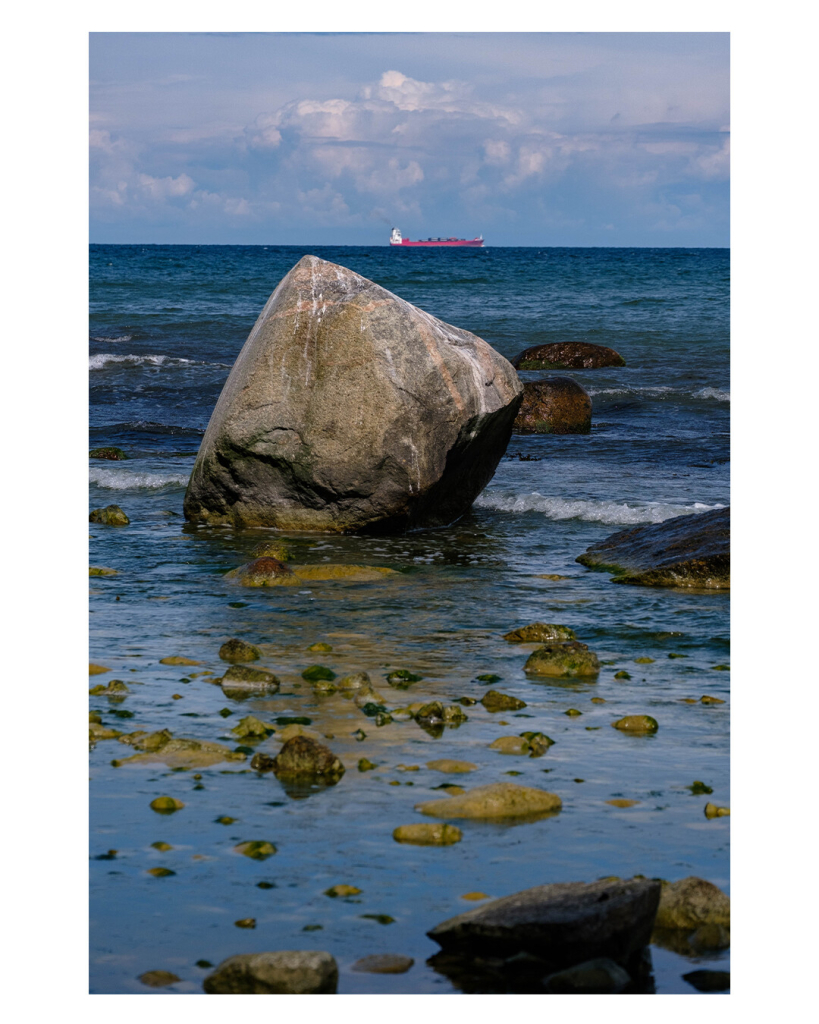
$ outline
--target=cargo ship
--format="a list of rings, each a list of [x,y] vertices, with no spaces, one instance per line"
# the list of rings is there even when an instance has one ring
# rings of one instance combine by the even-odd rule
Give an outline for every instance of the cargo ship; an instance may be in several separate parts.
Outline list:
[[[408,238],[404,238],[398,228],[393,228],[390,237],[390,245],[407,247],[450,246],[483,247],[484,241],[482,236],[478,236],[473,239],[463,239],[452,237],[431,237],[426,239],[413,241]]]

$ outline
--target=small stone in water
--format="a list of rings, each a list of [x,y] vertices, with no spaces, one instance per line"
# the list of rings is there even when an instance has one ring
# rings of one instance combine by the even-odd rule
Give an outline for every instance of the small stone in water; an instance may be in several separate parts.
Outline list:
[[[257,660],[262,656],[261,650],[256,646],[243,640],[236,638],[231,638],[222,645],[218,651],[220,659],[233,663],[239,663]]]
[[[175,872],[169,869],[162,867],[156,867],[154,868],[148,869],[147,873],[155,877],[166,877],[175,875]]]
[[[366,734],[360,728],[351,735],[359,742],[360,742],[366,739]]]
[[[323,926],[319,924],[308,924],[303,927],[302,931],[309,932],[317,931],[319,930],[323,930]]]
[[[360,758],[357,765],[359,771],[363,772],[375,769],[377,765],[365,758]]]
[[[574,708],[569,708],[564,714],[568,716],[574,717],[579,716],[583,713],[578,710]]]
[[[165,987],[181,980],[177,975],[167,971],[158,970],[156,971],[149,971],[139,976],[139,979],[144,985],[156,988]]]
[[[150,804],[151,809],[158,813],[169,814],[184,808],[185,804],[177,799],[166,796],[155,798]]]
[[[606,803],[618,808],[628,808],[639,804],[639,801],[628,799],[611,799],[606,801]]]
[[[318,642],[309,646],[307,650],[311,652],[328,653],[333,651],[332,646],[324,642]]]
[[[264,890],[267,890],[275,888],[275,883],[271,883],[266,881],[261,881],[257,883],[257,887]]]
[[[303,679],[309,682],[325,681],[331,681],[336,678],[336,674],[332,670],[325,666],[319,665],[313,665],[304,670],[301,674]]]
[[[645,656],[643,657],[635,658],[633,663],[640,664],[645,664],[654,663],[655,659]]]
[[[669,659],[681,658],[687,658],[689,655],[678,653],[672,653],[667,654]]]
[[[691,785],[687,787],[693,795],[709,794],[713,793],[713,788],[698,780],[695,780]]]
[[[584,783],[585,781],[585,779],[581,778],[575,778],[573,781],[576,783]]]
[[[183,699],[183,695],[179,694],[172,694],[172,699],[176,700]]]
[[[400,826],[393,831],[393,839],[398,842],[416,845],[434,845],[438,846],[451,845],[461,841],[462,833],[460,829],[453,825],[442,823],[429,824],[425,823],[417,823],[408,825]]]
[[[243,919],[235,920],[234,924],[236,927],[248,929],[254,929],[256,926],[256,918],[247,918]]]
[[[491,898],[486,894],[482,892],[476,891],[474,892],[470,892],[461,896],[460,898],[466,900],[472,901],[476,901]]]
[[[710,819],[715,817],[730,816],[730,809],[727,807],[720,807],[709,802],[705,805],[704,812],[705,816]]]
[[[253,859],[260,860],[264,860],[277,852],[275,845],[266,841],[245,841],[234,847],[235,851]]]
[[[723,704],[726,702],[724,700],[707,695],[703,695],[700,699],[701,704]]]
[[[652,733],[658,731],[658,723],[653,717],[646,715],[633,715],[631,716],[626,716],[611,724],[613,727],[621,731],[636,733]]]
[[[162,658],[159,663],[165,665],[190,665],[194,666],[202,664],[201,662],[181,656],[167,656],[169,657]]]
[[[614,679],[622,679],[629,680],[633,677],[625,670],[620,670],[614,674]]]
[[[219,823],[223,825],[229,825],[235,823],[238,819],[228,816],[221,816],[215,819],[215,823]]]
[[[343,884],[337,884],[324,891],[324,895],[334,898],[351,896],[361,894],[362,890],[354,886]]]
[[[213,964],[209,961],[204,959],[200,959],[195,962],[195,966],[196,966],[202,969],[205,969],[213,967]]]
[[[151,844],[152,848],[154,848],[162,852],[165,852],[173,849],[172,845],[162,841],[158,841]]]
[[[730,671],[730,664],[718,664],[720,665],[711,666],[712,670],[726,671]]]
[[[227,708],[223,708],[217,713],[224,718],[228,717],[234,714],[234,712]]]
[[[361,918],[374,920],[383,925],[394,923],[395,919],[389,915],[383,914],[365,914],[360,916]]]
[[[595,698],[591,698],[591,702],[597,704],[599,704],[606,703],[605,699],[598,697],[593,697]]]
[[[382,974],[399,974],[407,972],[414,963],[414,958],[391,954],[379,954],[365,957],[357,961],[352,966],[352,971]]]
[[[491,684],[502,681],[502,677],[492,673],[487,673],[476,676],[477,681],[486,683]]]

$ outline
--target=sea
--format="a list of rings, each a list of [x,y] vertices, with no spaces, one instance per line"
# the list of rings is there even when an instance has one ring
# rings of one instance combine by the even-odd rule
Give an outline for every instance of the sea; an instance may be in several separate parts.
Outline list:
[[[90,697],[104,724],[127,733],[139,729],[240,746],[229,730],[250,714],[280,729],[295,717],[330,746],[347,768],[337,786],[294,788],[234,760],[197,770],[111,764],[134,752],[115,740],[99,741],[90,751],[90,991],[94,993],[198,994],[212,967],[233,954],[273,950],[327,950],[337,959],[340,993],[461,993],[462,984],[428,962],[440,948],[426,933],[441,921],[481,905],[466,894],[497,898],[543,883],[641,875],[673,881],[694,874],[729,892],[729,816],[706,818],[706,802],[729,808],[729,594],[623,585],[575,562],[588,546],[622,529],[729,506],[729,253],[728,249],[570,248],[397,249],[374,247],[92,245],[90,249],[90,448],[120,446],[126,461],[89,460],[89,510],[117,503],[132,521],[123,528],[90,524],[90,564],[117,570],[90,580],[90,661],[108,669],[89,683],[126,682],[124,700]],[[349,268],[448,323],[475,333],[509,359],[533,344],[582,340],[613,347],[627,360],[624,368],[520,373],[524,381],[558,374],[576,379],[593,399],[590,435],[514,435],[492,481],[463,518],[449,527],[390,537],[337,536],[194,527],[181,514],[185,489],[208,419],[250,329],[277,283],[307,253]],[[511,781],[557,793],[563,810],[550,818],[514,823],[459,821],[463,840],[446,848],[405,845],[392,839],[395,827],[425,820],[414,805],[443,795],[442,784],[477,785]],[[338,695],[318,698],[300,673],[317,663],[342,676],[365,670],[390,709],[428,700],[478,699],[491,687],[526,702],[520,711],[489,714],[480,703],[463,707],[469,720],[434,736],[411,721],[381,725]],[[297,564],[353,563],[398,569],[381,583],[332,582],[248,590],[224,579],[261,541],[284,540]],[[532,646],[506,642],[504,633],[535,621],[567,625],[597,654],[603,667],[597,680],[537,682],[522,670]],[[231,636],[255,643],[282,686],[273,697],[230,700],[213,681],[225,670],[218,649]],[[682,940],[651,945],[655,992],[699,994],[683,976],[700,969],[729,971],[729,949],[700,950]],[[541,730],[555,742],[540,758],[498,754],[492,740]],[[402,975],[353,971],[358,959],[383,952],[411,957],[415,963]],[[653,736],[625,735],[610,725],[626,714],[650,714],[660,725]],[[446,757],[477,765],[468,775],[446,775],[425,766]],[[254,839],[272,843],[276,853],[260,861],[234,849]],[[386,676],[400,668],[422,677],[404,692],[387,685]],[[161,969],[180,979],[166,988],[150,988],[139,977]],[[157,796],[173,796],[185,807],[164,816],[148,806]],[[339,883],[361,891],[342,898],[325,895]],[[253,748],[274,755],[276,734]],[[161,664],[172,655],[199,663],[195,666]]]

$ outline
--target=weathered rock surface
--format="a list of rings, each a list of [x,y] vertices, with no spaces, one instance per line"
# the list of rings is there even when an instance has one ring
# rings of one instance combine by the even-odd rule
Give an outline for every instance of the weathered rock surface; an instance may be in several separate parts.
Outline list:
[[[480,702],[486,710],[492,713],[503,711],[509,711],[518,710],[527,706],[525,702],[510,695],[504,694],[497,691],[491,690],[486,692]]]
[[[651,880],[633,879],[549,884],[535,887],[489,903],[443,922],[427,933],[445,949],[469,955],[510,957],[518,953],[531,954],[547,962],[556,970],[604,957],[627,968],[649,942],[660,894],[660,882]]]
[[[556,624],[535,623],[507,632],[503,638],[510,642],[535,642],[544,643],[563,642],[577,639],[574,631],[568,627]]]
[[[592,399],[583,387],[571,379],[564,377],[554,377],[538,381],[524,382],[523,399],[513,426],[514,431],[518,433],[584,434],[590,433],[592,418]]]
[[[629,974],[618,964],[606,957],[585,962],[552,974],[543,980],[544,991],[551,993],[578,994],[582,993],[595,994],[606,994],[621,993],[631,981]]]
[[[163,763],[170,767],[206,767],[226,761],[245,760],[246,754],[236,752],[222,744],[180,737],[174,739],[166,729],[160,732],[146,735],[134,739],[133,735],[119,738],[121,742],[130,741],[130,745],[144,752],[125,758],[116,760],[112,762],[116,768],[127,764]]]
[[[249,587],[286,586],[302,586],[309,583],[344,580],[358,582],[378,582],[387,577],[401,575],[397,571],[386,567],[335,564],[299,565],[287,566],[271,557],[260,557],[225,574],[223,579]]]
[[[118,447],[112,446],[107,446],[93,449],[89,451],[89,458],[97,459],[118,461],[127,459],[126,453]]]
[[[118,505],[109,505],[108,507],[92,510],[89,516],[89,521],[93,523],[97,523],[114,526],[128,525],[130,520],[123,510]]]
[[[226,695],[234,697],[242,697],[251,695],[255,693],[269,693],[276,692],[281,684],[275,674],[266,670],[253,668],[240,664],[233,664],[227,671],[221,679],[221,686]]]
[[[535,650],[530,656],[524,666],[524,671],[529,674],[553,677],[571,678],[581,676],[595,676],[599,674],[600,664],[596,655],[584,644],[577,641],[549,644]]]
[[[336,992],[338,977],[338,967],[332,955],[323,951],[277,951],[233,956],[219,964],[213,973],[203,980],[203,988],[207,994],[331,994]]]
[[[511,363],[516,369],[525,370],[558,369],[591,369],[612,366],[626,366],[625,360],[614,350],[608,347],[582,342],[562,342],[533,346],[523,351]]]
[[[611,724],[616,729],[620,731],[636,734],[649,734],[658,731],[658,723],[652,716],[644,715],[630,715],[617,720]]]
[[[417,823],[400,826],[393,831],[393,839],[398,842],[416,845],[433,845],[438,846],[451,845],[461,841],[463,832],[455,826],[443,823],[437,824]]]
[[[414,964],[414,958],[393,954],[376,954],[359,959],[352,966],[351,971],[384,974],[397,974],[406,973]]]
[[[590,568],[615,573],[614,582],[650,586],[690,587],[700,589],[726,589],[730,587],[730,508],[723,508],[704,513],[679,516],[659,523],[620,531],[588,548],[576,561]]]
[[[477,770],[478,766],[472,762],[450,759],[437,759],[426,763],[426,767],[432,770],[447,773],[455,773],[455,774],[468,773]]]
[[[690,876],[672,883],[663,882],[655,925],[664,929],[696,929],[703,925],[717,925],[730,928],[730,897],[719,888],[706,880],[694,876]]]
[[[139,980],[147,986],[157,988],[166,987],[181,980],[175,973],[162,970],[155,970],[146,972],[139,976]]]
[[[292,560],[293,555],[284,543],[275,541],[266,541],[259,544],[254,548],[252,553],[254,558],[265,557],[270,557],[282,563]]]
[[[345,771],[344,765],[328,747],[309,737],[301,735],[288,739],[273,762],[273,770],[277,776],[320,776],[337,780]]]
[[[239,663],[257,660],[261,657],[261,652],[259,648],[252,644],[237,638],[231,638],[222,645],[218,651],[220,659],[233,663]]]
[[[417,805],[415,809],[425,814],[436,817],[480,819],[496,818],[525,817],[557,812],[562,808],[561,799],[555,794],[531,787],[526,787],[508,783],[497,783],[469,790],[462,795],[452,796],[439,800],[428,801]]]
[[[511,365],[479,337],[442,322],[355,273],[313,256],[305,256],[284,278],[266,304],[228,378],[203,439],[185,497],[185,517],[199,523],[272,526],[283,529],[352,532],[367,530],[398,531],[414,527],[446,525],[460,517],[490,480],[507,445],[523,389]]]

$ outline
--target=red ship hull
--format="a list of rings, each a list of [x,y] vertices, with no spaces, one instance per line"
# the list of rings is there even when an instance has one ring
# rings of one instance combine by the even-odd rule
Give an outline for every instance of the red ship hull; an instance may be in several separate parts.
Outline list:
[[[399,243],[390,243],[396,247],[483,247],[484,243],[483,239],[474,239],[470,240],[462,239],[430,240],[426,240],[412,241],[408,239],[404,239]]]

